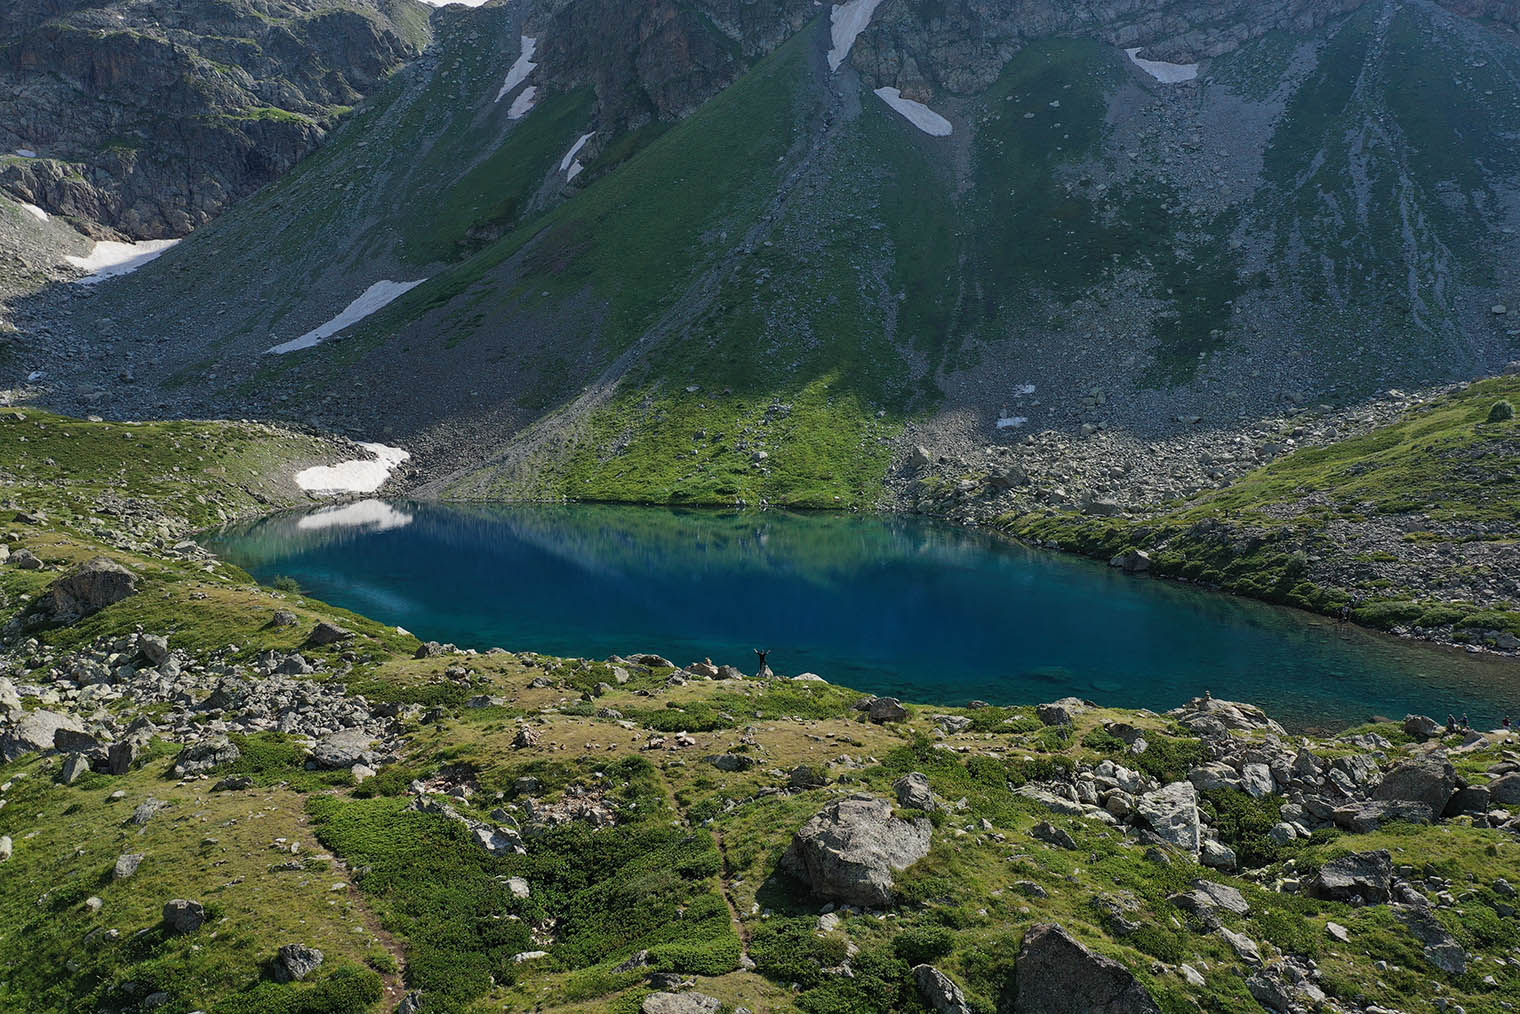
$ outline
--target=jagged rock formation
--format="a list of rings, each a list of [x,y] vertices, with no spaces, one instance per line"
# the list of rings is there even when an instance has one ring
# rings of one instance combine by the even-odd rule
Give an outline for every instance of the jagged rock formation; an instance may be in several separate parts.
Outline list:
[[[415,0],[306,0],[154,3],[17,0],[0,11],[0,190],[46,210],[137,239],[180,237],[218,214],[230,203],[285,173],[319,143],[337,116],[376,89],[390,72],[419,52],[426,39],[427,8]]]

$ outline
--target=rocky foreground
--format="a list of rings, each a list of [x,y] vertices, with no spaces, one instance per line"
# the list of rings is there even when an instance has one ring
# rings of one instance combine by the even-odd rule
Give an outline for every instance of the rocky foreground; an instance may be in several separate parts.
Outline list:
[[[0,465],[11,498],[0,509],[0,946],[0,1001],[26,1011],[695,1011],[1504,1011],[1519,1003],[1520,753],[1504,733],[1453,733],[1422,715],[1304,739],[1248,704],[1200,698],[1162,715],[1067,699],[1030,707],[923,707],[798,677],[637,653],[596,661],[434,644],[287,590],[263,588],[183,539],[190,526],[295,501],[291,470],[346,452],[312,437],[236,424],[87,424],[38,415],[1,428]]]

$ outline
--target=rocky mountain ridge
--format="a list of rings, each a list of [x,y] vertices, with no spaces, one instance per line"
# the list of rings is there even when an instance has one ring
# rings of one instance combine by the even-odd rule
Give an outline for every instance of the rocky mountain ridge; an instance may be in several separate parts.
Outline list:
[[[356,3],[298,0],[277,4],[230,2],[147,3],[136,0],[107,4],[18,0],[0,14],[0,188],[12,197],[76,220],[85,230],[134,240],[183,237],[253,191],[284,174],[319,144],[338,116],[365,97],[426,44],[428,8],[415,0],[366,0]]]

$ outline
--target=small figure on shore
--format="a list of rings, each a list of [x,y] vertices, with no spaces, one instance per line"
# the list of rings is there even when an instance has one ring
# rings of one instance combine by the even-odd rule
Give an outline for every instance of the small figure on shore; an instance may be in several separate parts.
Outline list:
[[[1470,724],[1468,716],[1465,712],[1461,719],[1461,728],[1464,732],[1470,729]]]
[[[1351,610],[1349,604],[1343,604],[1337,611],[1338,623],[1345,623],[1349,621]]]
[[[765,678],[771,676],[772,674],[767,661],[771,649],[753,649],[759,660],[759,666],[756,674],[757,678]]]
[[[1206,689],[1203,696],[1203,700],[1208,701],[1212,701],[1212,696],[1211,691]]]

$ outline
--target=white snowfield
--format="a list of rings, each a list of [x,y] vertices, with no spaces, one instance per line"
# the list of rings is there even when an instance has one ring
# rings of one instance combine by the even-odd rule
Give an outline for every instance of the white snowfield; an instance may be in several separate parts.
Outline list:
[[[37,151],[24,148],[18,148],[14,150],[14,154],[23,158],[33,159],[38,157]]]
[[[832,46],[827,55],[831,72],[837,71],[847,57],[855,40],[868,25],[881,0],[847,0],[847,2],[834,6],[831,12],[831,34]]]
[[[391,530],[404,527],[413,521],[413,516],[382,501],[370,499],[344,505],[322,508],[297,520],[297,529],[305,531],[318,531],[339,528],[357,528],[375,532]]]
[[[1028,422],[1028,418],[1020,416],[1005,416],[997,419],[996,424],[996,428],[1000,430],[1011,428],[1018,428],[1023,426]]]
[[[566,172],[567,182],[572,181],[583,171],[584,167],[576,156],[590,139],[594,136],[595,132],[590,132],[580,137],[563,158],[559,167],[562,172]]]
[[[430,6],[439,7],[454,5],[458,5],[473,8],[480,7],[489,0],[422,0]]]
[[[297,338],[267,349],[266,354],[282,355],[312,347],[379,310],[426,280],[422,278],[414,281],[401,282],[389,280],[382,280],[373,284],[334,318]]]
[[[179,239],[147,240],[134,243],[111,241],[96,242],[88,256],[65,255],[65,260],[74,266],[92,273],[76,280],[77,284],[93,285],[110,278],[129,273],[161,255],[166,250],[178,243]]]
[[[50,218],[49,214],[43,209],[35,205],[21,201],[20,207],[28,213],[41,222],[47,222]]]
[[[383,485],[394,468],[410,457],[408,451],[378,443],[361,442],[360,446],[375,456],[369,459],[355,459],[332,465],[313,466],[296,474],[294,480],[301,489],[318,494],[373,493]]]
[[[1178,64],[1140,59],[1137,54],[1142,51],[1143,46],[1124,50],[1133,63],[1161,83],[1173,84],[1197,79],[1199,64]]]
[[[953,129],[951,123],[945,118],[922,103],[902,97],[899,89],[892,87],[883,87],[875,90],[875,94],[915,126],[929,135],[941,137],[950,135]]]
[[[512,120],[522,119],[533,107],[537,90],[536,86],[530,85],[523,89],[514,100],[508,111],[508,118]]]
[[[520,38],[521,47],[519,55],[509,70],[504,82],[494,101],[499,102],[528,77],[537,66],[532,60],[536,47],[536,39],[523,34]]]

